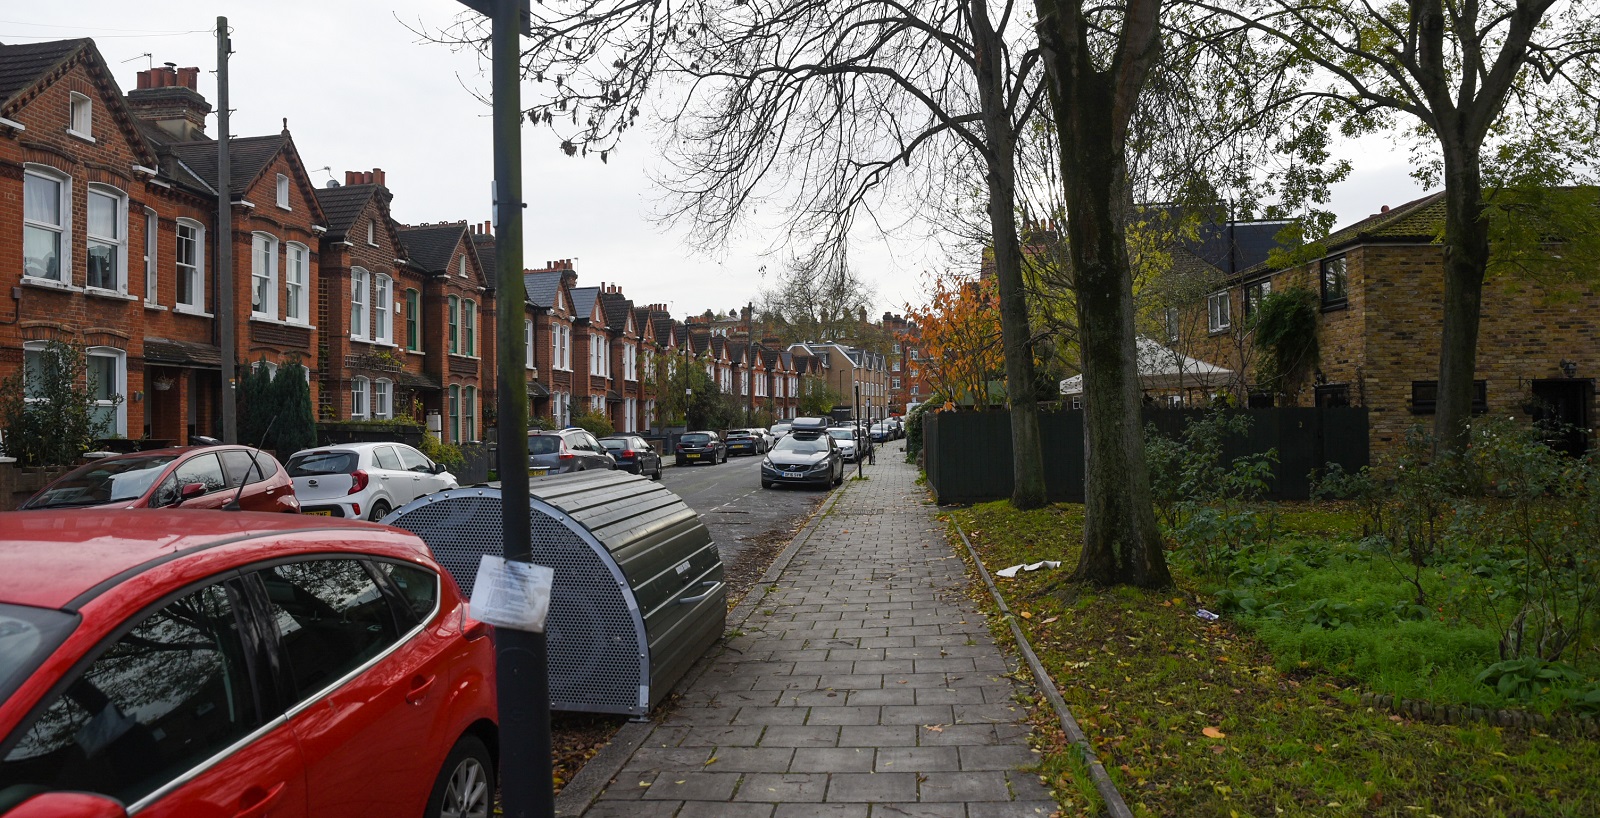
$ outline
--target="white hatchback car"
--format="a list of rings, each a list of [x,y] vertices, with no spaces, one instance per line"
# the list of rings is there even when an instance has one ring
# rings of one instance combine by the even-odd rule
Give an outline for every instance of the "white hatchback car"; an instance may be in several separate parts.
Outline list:
[[[413,447],[399,443],[352,443],[303,450],[292,455],[286,463],[287,473],[293,481],[303,514],[379,521],[393,509],[436,491],[458,487],[455,477]]]

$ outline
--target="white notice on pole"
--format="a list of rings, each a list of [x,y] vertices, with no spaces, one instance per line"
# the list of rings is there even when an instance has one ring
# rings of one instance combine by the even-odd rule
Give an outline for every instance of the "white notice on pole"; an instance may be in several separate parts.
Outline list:
[[[508,562],[499,556],[486,554],[481,557],[469,605],[470,617],[495,626],[537,633],[543,633],[549,607],[553,578],[553,568],[517,561]]]

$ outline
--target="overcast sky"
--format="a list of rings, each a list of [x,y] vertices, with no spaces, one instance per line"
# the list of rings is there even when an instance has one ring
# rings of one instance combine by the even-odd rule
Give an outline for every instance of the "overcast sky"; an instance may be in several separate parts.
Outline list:
[[[202,67],[200,92],[215,104],[216,43],[211,31],[219,14],[228,16],[235,50],[230,63],[234,134],[244,136],[277,133],[285,117],[315,185],[344,178],[344,170],[384,169],[396,218],[407,223],[488,220],[493,157],[490,112],[471,93],[488,91],[488,78],[476,55],[421,42],[400,21],[432,29],[449,25],[463,7],[453,0],[291,0],[210,2],[72,0],[40,6],[13,2],[0,16],[0,43],[92,36],[125,92],[135,87],[136,72],[165,62]],[[758,235],[713,257],[684,248],[680,235],[664,233],[647,218],[658,206],[647,173],[658,152],[644,131],[631,132],[608,163],[564,156],[550,131],[524,127],[525,258],[529,267],[557,258],[575,258],[581,284],[617,283],[637,303],[667,302],[678,317],[710,309],[725,310],[759,297],[762,265],[781,266],[761,253],[769,244]],[[854,247],[853,265],[877,293],[877,311],[903,311],[904,303],[920,300],[919,273],[923,269],[974,266],[976,259],[947,259],[933,242],[911,239],[887,244],[874,238]],[[1379,138],[1348,149],[1361,160],[1351,180],[1336,188],[1333,204],[1341,225],[1420,195],[1405,159]]]

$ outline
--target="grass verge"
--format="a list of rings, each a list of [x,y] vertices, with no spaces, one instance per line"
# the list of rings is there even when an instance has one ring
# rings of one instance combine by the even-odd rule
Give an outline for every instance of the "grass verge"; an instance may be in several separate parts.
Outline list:
[[[1082,528],[1081,506],[1059,506],[1019,513],[1003,502],[952,511],[991,570],[1023,562],[1060,558],[1063,567],[996,580],[1048,670],[1135,814],[1158,816],[1335,815],[1366,816],[1590,816],[1600,814],[1600,790],[1592,779],[1600,764],[1600,742],[1481,725],[1449,726],[1415,722],[1359,704],[1361,690],[1344,677],[1307,667],[1284,671],[1259,638],[1230,619],[1205,623],[1193,615],[1202,602],[1192,579],[1175,570],[1178,588],[1152,594],[1127,588],[1101,590],[1064,581],[1077,559]],[[1067,748],[1047,741],[1041,770],[1061,794],[1066,814],[1088,814],[1070,777],[1074,763]],[[1334,515],[1313,521],[1338,534],[1340,518]]]

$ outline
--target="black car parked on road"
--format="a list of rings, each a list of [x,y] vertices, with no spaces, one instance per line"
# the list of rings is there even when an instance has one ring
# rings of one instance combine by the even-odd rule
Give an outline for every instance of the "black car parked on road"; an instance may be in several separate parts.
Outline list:
[[[726,462],[728,455],[727,445],[716,432],[708,431],[687,432],[681,436],[675,450],[676,463],[680,466],[697,464],[703,462],[713,464]]]
[[[726,433],[726,444],[729,455],[736,454],[763,454],[768,450],[766,439],[761,430],[749,429],[732,429]]]
[[[648,443],[638,436],[628,435],[614,435],[600,438],[598,442],[610,455],[616,463],[616,467],[634,474],[644,475],[659,480],[661,476],[661,457]]]
[[[761,466],[762,487],[768,489],[782,483],[810,484],[826,487],[843,483],[844,465],[839,446],[831,436],[823,432],[797,430],[779,440],[763,460]]]

